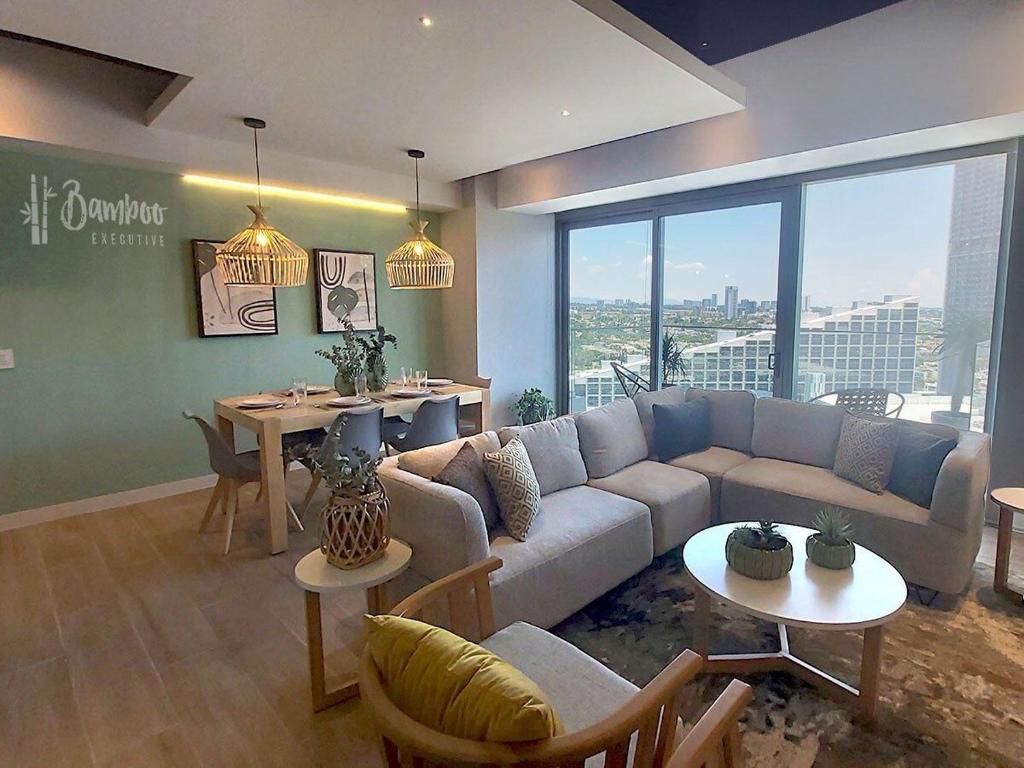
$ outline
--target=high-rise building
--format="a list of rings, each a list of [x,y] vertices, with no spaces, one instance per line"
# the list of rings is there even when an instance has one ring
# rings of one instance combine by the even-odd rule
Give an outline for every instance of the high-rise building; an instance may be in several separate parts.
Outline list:
[[[719,305],[718,304],[718,293],[712,293],[710,297],[710,304],[712,309],[717,309]]]
[[[737,315],[738,293],[738,286],[733,286],[727,285],[725,288],[725,302],[724,307],[726,319],[730,320],[735,319]]]

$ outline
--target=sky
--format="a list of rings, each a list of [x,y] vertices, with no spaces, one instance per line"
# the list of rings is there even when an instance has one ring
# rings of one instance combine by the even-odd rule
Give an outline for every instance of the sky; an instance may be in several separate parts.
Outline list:
[[[803,290],[814,306],[848,307],[853,300],[881,300],[884,294],[918,295],[923,306],[942,306],[952,197],[953,165],[945,165],[811,184],[806,187]],[[781,204],[774,203],[681,215],[665,218],[665,300],[703,299],[717,292],[719,305],[724,302],[725,285],[739,285],[739,299],[772,300],[776,298]],[[570,235],[571,296],[604,299],[620,298],[643,302],[649,300],[651,228],[647,221],[573,230]]]

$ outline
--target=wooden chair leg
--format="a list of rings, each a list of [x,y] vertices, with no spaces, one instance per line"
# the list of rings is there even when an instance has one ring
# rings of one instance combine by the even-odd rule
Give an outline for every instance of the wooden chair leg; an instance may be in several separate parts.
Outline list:
[[[204,532],[209,524],[213,514],[225,491],[227,481],[221,477],[218,480],[214,488],[213,493],[207,506],[203,517],[198,529],[200,533]]]
[[[302,503],[303,515],[307,514],[314,495],[322,481],[323,477],[321,473],[315,470],[311,474],[311,482]]]
[[[291,517],[291,518],[297,527],[300,532],[305,530],[301,521],[297,514],[295,509],[291,503],[286,501],[286,504]]]
[[[262,479],[259,484],[258,491],[256,496],[255,501],[258,504],[262,497],[264,490]]]
[[[234,522],[236,514],[238,510],[238,484],[234,481],[230,481],[228,489],[227,514],[227,522],[225,536],[225,542],[224,553],[226,556],[229,552]]]

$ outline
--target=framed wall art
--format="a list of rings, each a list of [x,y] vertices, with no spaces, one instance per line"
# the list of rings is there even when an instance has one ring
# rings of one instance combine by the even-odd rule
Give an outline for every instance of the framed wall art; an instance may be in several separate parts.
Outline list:
[[[216,263],[215,250],[223,241],[192,239],[192,246],[198,333],[202,338],[227,336],[272,335],[278,333],[276,296],[273,287],[251,286],[226,286]]]
[[[320,249],[314,249],[314,269],[318,330],[321,334],[343,331],[342,321],[348,315],[357,331],[374,330],[377,326],[377,306],[374,253]]]

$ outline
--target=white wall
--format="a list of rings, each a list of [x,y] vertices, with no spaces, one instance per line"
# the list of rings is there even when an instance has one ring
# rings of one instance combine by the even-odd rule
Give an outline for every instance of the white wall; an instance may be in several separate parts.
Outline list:
[[[547,212],[704,187],[1011,137],[1024,133],[1024,3],[1019,0],[906,0],[882,10],[718,65],[720,71],[746,87],[746,110],[506,168],[498,173],[498,203],[503,208]]]

